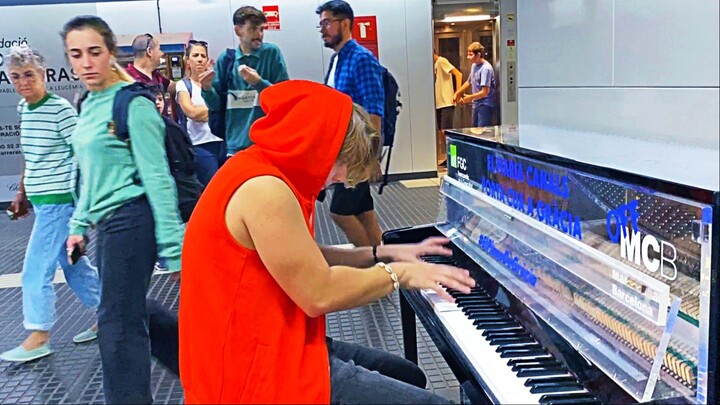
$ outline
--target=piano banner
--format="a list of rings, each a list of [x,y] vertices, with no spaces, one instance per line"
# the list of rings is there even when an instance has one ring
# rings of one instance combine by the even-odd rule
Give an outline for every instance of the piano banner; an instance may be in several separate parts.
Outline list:
[[[441,192],[445,196],[441,216],[447,224],[446,235],[460,235],[473,255],[485,262],[488,272],[504,281],[511,292],[526,299],[545,320],[563,333],[570,334],[587,343],[586,356],[598,364],[622,364],[630,388],[639,398],[654,388],[652,365],[657,364],[674,377],[664,381],[654,393],[661,396],[697,389],[707,367],[706,351],[709,316],[708,290],[710,275],[710,244],[707,233],[713,215],[711,206],[548,162],[545,155],[516,152],[484,143],[474,143],[448,135],[449,168]],[[631,346],[633,355],[619,354],[618,344]],[[704,387],[695,392],[702,399]]]

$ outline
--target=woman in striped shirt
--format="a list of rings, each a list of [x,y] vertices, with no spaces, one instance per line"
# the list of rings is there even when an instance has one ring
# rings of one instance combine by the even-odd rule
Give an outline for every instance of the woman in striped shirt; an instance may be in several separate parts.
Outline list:
[[[35,219],[26,252],[22,275],[22,285],[24,328],[32,332],[18,347],[0,354],[0,359],[18,362],[25,362],[46,356],[52,353],[49,343],[51,329],[55,320],[55,292],[52,284],[58,264],[63,268],[65,278],[73,291],[87,308],[94,309],[99,305],[99,284],[97,271],[84,256],[74,265],[68,262],[65,246],[69,233],[68,223],[74,210],[74,198],[75,184],[73,153],[70,140],[77,118],[76,113],[68,101],[56,95],[47,92],[45,85],[45,70],[44,57],[27,45],[11,48],[8,60],[10,78],[17,93],[23,97],[18,107],[21,124],[21,142],[25,166],[19,186],[19,190],[9,210],[15,218],[26,216],[28,203],[34,207]],[[77,343],[93,340],[97,336],[93,327],[72,339]]]

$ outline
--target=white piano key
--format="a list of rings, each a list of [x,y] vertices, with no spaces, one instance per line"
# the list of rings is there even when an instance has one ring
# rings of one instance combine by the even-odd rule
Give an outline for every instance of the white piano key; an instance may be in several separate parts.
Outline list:
[[[435,311],[438,317],[453,337],[482,379],[487,385],[496,403],[525,404],[538,403],[542,395],[554,393],[532,394],[530,388],[524,385],[528,378],[545,378],[571,375],[567,373],[537,377],[519,377],[507,363],[509,359],[500,357],[500,353],[496,352],[497,346],[491,346],[489,342],[482,334],[482,330],[478,330],[459,308],[453,304],[458,310],[451,310],[449,305],[445,302],[435,306]],[[528,359],[547,358],[547,356],[529,356]],[[583,393],[588,391],[584,390],[561,393]]]

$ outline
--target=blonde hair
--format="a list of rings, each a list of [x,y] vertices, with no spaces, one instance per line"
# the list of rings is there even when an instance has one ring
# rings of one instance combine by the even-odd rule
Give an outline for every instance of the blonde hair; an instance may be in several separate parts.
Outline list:
[[[380,136],[371,123],[369,114],[359,105],[353,103],[353,110],[344,141],[339,154],[337,160],[347,166],[347,175],[345,184],[351,187],[369,179],[372,165],[378,156],[381,142]]]
[[[469,45],[468,50],[474,53],[474,54],[478,54],[479,52],[484,58],[484,53],[485,49],[483,45],[479,42],[474,42]]]
[[[127,72],[117,61],[114,57],[111,61],[111,69],[120,81],[131,83],[134,83],[136,80],[131,76]]]

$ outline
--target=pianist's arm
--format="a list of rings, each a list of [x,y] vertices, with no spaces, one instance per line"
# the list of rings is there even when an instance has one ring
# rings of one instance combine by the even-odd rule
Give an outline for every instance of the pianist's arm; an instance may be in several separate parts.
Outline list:
[[[449,244],[449,240],[443,237],[431,237],[420,243],[414,244],[383,245],[377,246],[377,261],[388,262],[409,262],[413,263],[420,262],[422,256],[429,255],[441,255],[452,256],[452,251],[444,245]],[[374,265],[376,261],[372,253],[372,247],[357,247],[352,249],[329,246],[318,245],[325,259],[329,265],[341,265],[355,267],[368,267]]]

